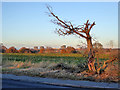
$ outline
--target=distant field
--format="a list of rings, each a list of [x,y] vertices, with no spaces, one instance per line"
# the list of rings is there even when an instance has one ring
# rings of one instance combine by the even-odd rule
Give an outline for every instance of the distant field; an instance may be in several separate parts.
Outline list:
[[[63,56],[68,57],[82,57],[84,55],[80,54],[75,53],[77,54],[73,53],[67,53],[63,54],[59,53],[2,53],[2,55],[19,55],[32,56],[55,56],[60,57],[58,56],[63,57],[61,56],[65,57]]]
[[[46,62],[48,61],[52,63],[52,62],[59,63],[74,64],[76,64],[87,63],[87,59],[85,56],[84,58],[82,54],[65,54],[55,53],[41,54],[31,54],[27,53],[29,54],[22,53],[24,54],[20,53],[3,53],[5,54],[1,54],[3,55],[2,60],[3,62],[7,60],[12,61],[20,61],[24,62],[27,61],[31,61],[31,63]],[[100,61],[103,61],[109,58],[105,55],[103,55],[100,59],[99,57]]]
[[[24,62],[27,61],[31,61],[31,63],[48,62],[46,61],[48,61],[52,63],[52,62],[59,63],[64,63],[71,64],[72,63],[77,64],[81,63],[86,62],[86,58],[84,57],[80,54],[21,54],[15,53],[17,54],[11,53],[8,54],[3,54],[2,60],[3,62],[7,60],[12,61],[20,61]]]

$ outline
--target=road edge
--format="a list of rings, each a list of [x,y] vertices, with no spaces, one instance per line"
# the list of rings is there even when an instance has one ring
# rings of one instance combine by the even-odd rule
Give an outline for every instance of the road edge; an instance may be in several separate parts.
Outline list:
[[[18,76],[11,74],[0,74],[0,76],[3,76],[1,77],[0,78],[5,79],[17,80],[21,81],[25,81],[37,83],[40,83],[52,85],[63,86],[71,87],[86,88],[96,88],[107,89],[111,89],[115,90],[116,89],[120,90],[119,85],[120,87],[120,84],[118,83],[109,83],[99,82],[87,81],[83,81],[69,80],[63,80],[59,79],[47,78],[36,77],[24,76]]]

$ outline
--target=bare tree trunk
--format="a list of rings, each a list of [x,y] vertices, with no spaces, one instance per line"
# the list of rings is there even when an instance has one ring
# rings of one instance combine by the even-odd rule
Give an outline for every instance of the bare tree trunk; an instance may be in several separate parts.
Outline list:
[[[91,37],[90,37],[88,38],[87,39],[87,43],[88,55],[88,67],[90,71],[95,71],[95,68],[94,63],[95,63],[93,50],[92,41]]]
[[[91,37],[89,38],[87,38],[87,48],[89,53],[90,51],[90,49],[91,51],[93,47],[92,46],[92,42]]]

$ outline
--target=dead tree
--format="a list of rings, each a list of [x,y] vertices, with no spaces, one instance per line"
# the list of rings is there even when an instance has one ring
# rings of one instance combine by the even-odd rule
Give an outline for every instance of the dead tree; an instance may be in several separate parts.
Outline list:
[[[83,38],[86,39],[87,43],[88,59],[88,67],[90,71],[97,72],[99,74],[101,70],[106,68],[109,63],[115,61],[119,59],[116,57],[114,57],[110,60],[104,61],[103,66],[98,67],[100,68],[97,67],[96,69],[95,62],[95,54],[93,50],[92,39],[91,35],[90,34],[91,29],[92,29],[95,24],[95,23],[94,21],[91,25],[89,22],[89,20],[85,21],[87,22],[82,25],[75,26],[69,21],[64,21],[54,14],[52,10],[50,9],[53,9],[49,6],[47,6],[48,9],[50,13],[48,14],[53,17],[54,17],[54,20],[52,20],[53,23],[58,25],[62,28],[56,29],[56,32],[60,35],[64,35],[62,36],[69,35],[73,34],[78,35]]]
[[[55,15],[51,9],[51,7],[49,6],[47,6],[47,10],[48,9],[50,13],[48,14],[53,17],[54,17],[54,20],[52,20],[53,23],[58,25],[63,28],[59,29],[56,29],[56,32],[60,35],[65,35],[63,36],[68,35],[74,34],[78,35],[83,38],[86,39],[87,43],[87,48],[89,53],[88,54],[88,66],[89,70],[94,71],[95,71],[94,62],[94,56],[93,51],[92,38],[90,34],[90,32],[92,28],[95,24],[95,23],[94,21],[91,25],[89,22],[89,20],[87,20],[87,22],[82,25],[75,26],[69,21],[65,21],[61,20],[58,16]]]
[[[62,29],[56,29],[57,33],[60,35],[69,35],[74,34],[78,35],[83,38],[86,39],[87,43],[87,48],[89,53],[88,54],[88,64],[89,70],[94,71],[95,71],[94,62],[94,56],[93,51],[92,38],[90,34],[90,32],[92,28],[95,24],[95,23],[94,21],[91,25],[89,22],[89,20],[87,20],[87,22],[82,25],[75,26],[69,21],[64,21],[62,20],[57,16],[53,13],[50,6],[47,6],[48,11],[49,9],[50,14],[49,15],[55,18],[53,19],[55,20],[52,20],[53,23],[58,25],[62,27]]]

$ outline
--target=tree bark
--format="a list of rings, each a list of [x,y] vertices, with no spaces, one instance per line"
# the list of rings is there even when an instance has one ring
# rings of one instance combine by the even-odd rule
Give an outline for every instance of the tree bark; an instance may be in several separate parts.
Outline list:
[[[92,49],[93,48],[92,43],[91,37],[90,37],[88,38],[87,39],[87,47],[89,53]]]
[[[88,37],[87,39],[87,43],[88,55],[88,67],[90,71],[95,71],[95,68],[94,63],[95,63],[93,50],[92,41],[91,37]]]

